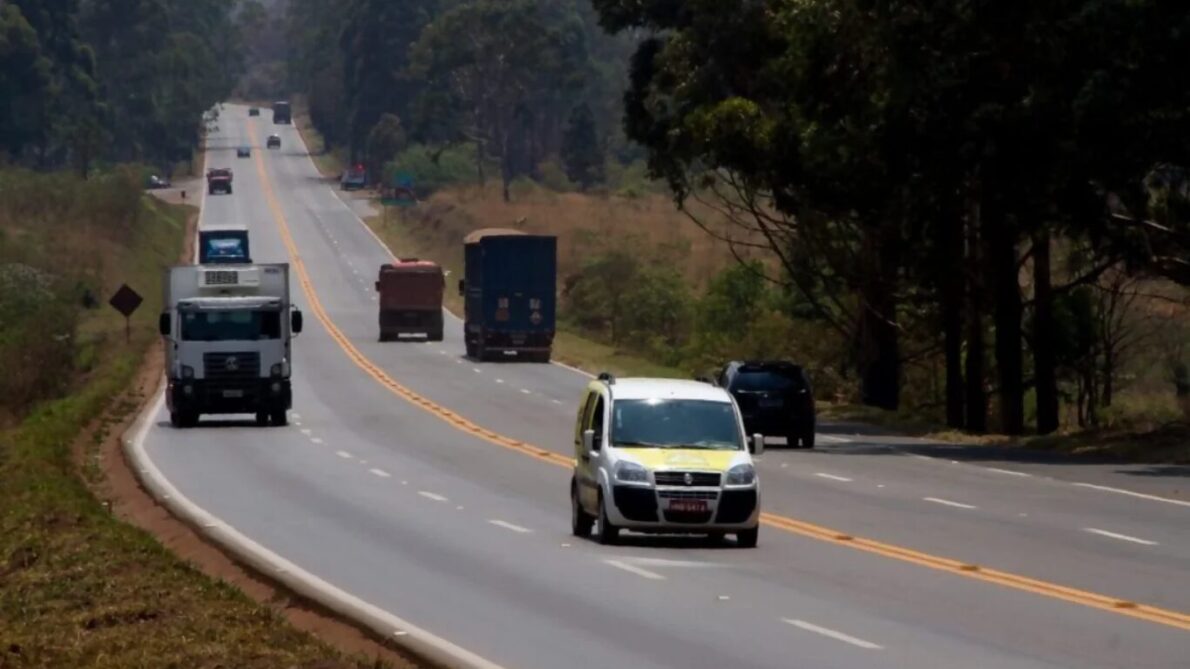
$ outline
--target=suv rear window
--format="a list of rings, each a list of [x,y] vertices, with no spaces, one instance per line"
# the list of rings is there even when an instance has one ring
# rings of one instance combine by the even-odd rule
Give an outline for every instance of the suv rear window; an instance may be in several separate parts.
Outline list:
[[[731,385],[732,390],[759,392],[785,392],[804,389],[805,385],[799,370],[760,369],[756,370],[739,371]]]

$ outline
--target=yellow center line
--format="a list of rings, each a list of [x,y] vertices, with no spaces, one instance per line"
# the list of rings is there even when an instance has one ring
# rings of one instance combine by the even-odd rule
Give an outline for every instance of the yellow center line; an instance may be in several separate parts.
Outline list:
[[[1190,631],[1190,615],[1035,579],[847,534],[830,528],[771,513],[761,513],[761,522],[767,526],[795,534],[953,574],[1142,620]],[[573,468],[574,459],[525,442],[498,434],[471,421],[459,414],[416,393],[398,382],[359,351],[334,323],[324,309],[303,262],[266,170],[262,153],[257,151],[254,156],[265,198],[291,260],[291,265],[307,299],[309,308],[350,360],[369,376],[400,398],[432,414],[463,432],[488,442],[559,467]],[[252,142],[256,145],[256,124],[250,119],[248,129]]]

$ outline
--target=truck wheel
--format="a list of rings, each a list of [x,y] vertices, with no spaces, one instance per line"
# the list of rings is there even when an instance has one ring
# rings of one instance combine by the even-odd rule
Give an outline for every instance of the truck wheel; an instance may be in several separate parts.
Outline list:
[[[535,354],[533,360],[538,363],[549,364],[551,359],[551,352],[549,351],[539,353]]]
[[[255,413],[255,422],[257,426],[263,427],[268,425],[269,418],[269,414],[267,412],[259,411]]]
[[[282,409],[273,412],[271,415],[272,424],[277,427],[287,426],[288,422],[287,411]]]
[[[183,428],[185,423],[184,416],[180,412],[174,411],[170,411],[170,422],[173,428]]]
[[[579,499],[577,485],[576,481],[572,477],[571,486],[572,524],[572,532],[574,536],[584,538],[589,537],[593,528],[595,522],[595,518],[587,513],[582,507]]]
[[[475,345],[469,342],[465,343],[465,352],[467,357],[474,359],[477,357],[477,353]]]
[[[486,348],[483,343],[478,343],[475,348],[475,354],[474,356],[477,361],[482,362],[486,361],[487,357],[487,353]]]
[[[232,187],[229,186],[226,190],[226,193],[230,195],[233,191]]]
[[[809,449],[813,449],[815,446],[815,434],[812,430],[802,436],[800,442],[802,448]]]
[[[213,187],[209,187],[208,190],[208,194],[210,195],[214,195],[216,191],[215,190]]]
[[[605,545],[614,545],[619,542],[620,534],[620,528],[611,523],[608,517],[606,509],[606,502],[601,492],[599,498],[599,516],[596,535],[599,543]]]
[[[428,341],[440,342],[444,340],[444,333],[442,328],[440,328],[428,334]]]

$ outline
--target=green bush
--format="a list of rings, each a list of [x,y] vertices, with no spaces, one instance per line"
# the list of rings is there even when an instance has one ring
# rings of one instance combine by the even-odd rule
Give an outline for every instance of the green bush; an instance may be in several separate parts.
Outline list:
[[[566,192],[572,192],[576,190],[575,184],[570,180],[560,165],[554,161],[547,161],[542,163],[538,166],[538,170],[540,177],[539,181],[541,185],[550,190],[561,193]]]
[[[412,178],[419,197],[425,197],[436,191],[451,185],[478,183],[478,174],[473,146],[453,146],[442,150],[424,145],[413,145],[400,152],[395,159],[388,163],[385,169],[385,178],[390,184],[394,175],[403,174],[408,175]],[[484,164],[487,178],[499,178],[498,165]]]

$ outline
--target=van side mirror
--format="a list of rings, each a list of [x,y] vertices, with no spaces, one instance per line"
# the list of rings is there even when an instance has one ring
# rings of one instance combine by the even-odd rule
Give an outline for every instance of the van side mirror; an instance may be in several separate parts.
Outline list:
[[[465,296],[465,279],[459,279],[458,284],[458,291],[460,296]]]
[[[303,315],[300,310],[294,309],[291,313],[291,329],[294,334],[301,334],[303,327]]]
[[[594,430],[591,429],[583,430],[582,437],[583,453],[590,453],[598,449],[595,443],[595,435]]]
[[[171,321],[169,312],[160,313],[158,324],[159,333],[163,336],[169,337],[171,330]]]
[[[765,439],[763,435],[759,433],[752,435],[752,450],[753,454],[758,456],[763,454],[765,446]]]

